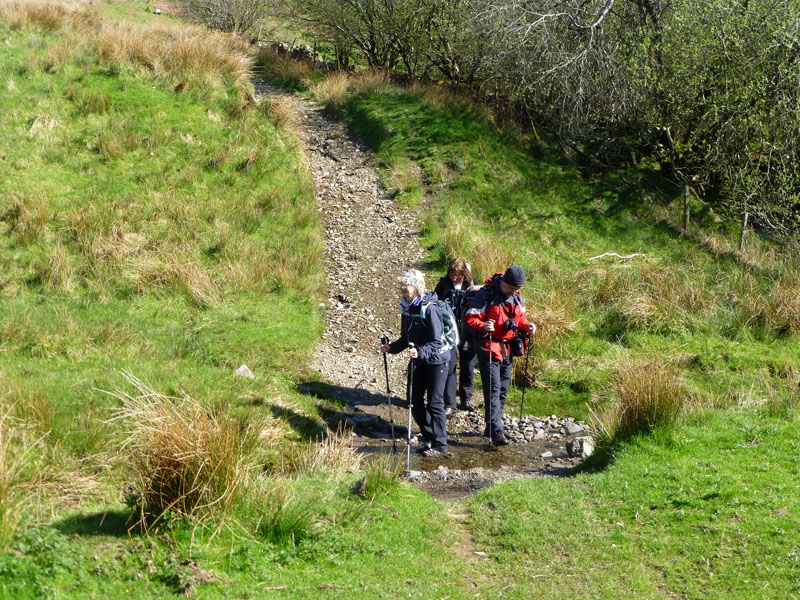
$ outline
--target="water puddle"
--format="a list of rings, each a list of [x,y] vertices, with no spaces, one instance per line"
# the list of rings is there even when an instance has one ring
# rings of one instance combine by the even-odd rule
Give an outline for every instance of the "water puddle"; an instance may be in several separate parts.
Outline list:
[[[509,468],[528,469],[537,464],[542,465],[549,461],[568,458],[565,443],[577,436],[566,437],[556,441],[544,440],[525,443],[514,443],[500,447],[490,447],[487,439],[476,433],[467,432],[450,436],[448,440],[448,453],[444,456],[428,458],[415,453],[413,443],[409,469],[417,471],[432,471],[444,465],[451,470],[467,470],[475,468],[492,469]],[[376,440],[362,437],[356,445],[360,451],[370,455],[392,453],[391,440]],[[405,462],[406,454],[406,438],[397,439],[396,452]]]

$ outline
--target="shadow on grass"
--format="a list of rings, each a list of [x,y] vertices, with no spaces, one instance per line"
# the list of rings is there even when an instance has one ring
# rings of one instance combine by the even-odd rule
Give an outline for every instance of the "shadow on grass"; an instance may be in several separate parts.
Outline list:
[[[129,537],[137,531],[136,519],[128,510],[119,510],[117,511],[109,511],[87,514],[80,513],[71,515],[55,523],[54,527],[64,535],[125,537]]]

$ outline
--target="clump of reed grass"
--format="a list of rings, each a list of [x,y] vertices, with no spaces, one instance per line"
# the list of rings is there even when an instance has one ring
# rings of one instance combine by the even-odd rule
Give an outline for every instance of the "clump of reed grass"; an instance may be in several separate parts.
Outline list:
[[[314,98],[320,103],[324,105],[334,105],[341,104],[345,98],[351,83],[351,78],[346,72],[335,72],[326,76],[315,83],[310,88]]]
[[[264,99],[259,106],[259,111],[279,130],[284,130],[289,127],[296,126],[296,113],[292,108],[288,100],[281,96],[271,96]]]
[[[13,197],[5,209],[0,214],[0,221],[8,224],[18,245],[25,246],[37,242],[44,243],[48,234],[48,224],[51,218],[51,210],[47,203],[41,196],[23,196],[21,197]]]
[[[396,454],[382,454],[376,459],[370,460],[366,465],[363,478],[359,480],[356,489],[358,495],[372,503],[380,496],[389,494],[398,488],[400,484],[399,477],[403,470],[403,462]]]
[[[786,332],[795,336],[800,335],[800,277],[794,272],[789,272],[780,277],[773,285],[770,299],[766,304],[765,319],[772,329],[779,332]]]
[[[16,531],[25,518],[31,511],[35,495],[30,483],[33,472],[33,451],[42,438],[33,441],[21,425],[21,421],[13,418],[7,407],[3,407],[3,412],[0,416],[0,549],[6,550]]]
[[[497,272],[504,272],[506,268],[514,262],[514,255],[496,243],[493,237],[479,232],[470,217],[458,215],[451,211],[445,220],[444,243],[445,260],[449,261],[458,257],[466,257],[472,268],[472,272],[478,283],[482,283],[485,279]]]
[[[363,464],[363,455],[357,452],[350,442],[347,435],[330,435],[318,442],[311,442],[301,447],[300,449],[290,461],[291,467],[295,472],[305,474],[317,474],[324,473],[330,478],[336,480],[341,479],[344,475],[358,472]]]
[[[143,256],[137,264],[135,288],[140,294],[154,288],[161,287],[183,291],[193,303],[199,307],[204,308],[216,303],[219,298],[219,291],[215,282],[189,249],[167,244],[163,246],[157,251]]]
[[[261,68],[264,74],[281,80],[296,88],[307,89],[318,76],[318,72],[311,63],[290,58],[284,53],[272,48],[266,47],[258,50],[255,55],[256,65]]]
[[[246,43],[236,37],[193,26],[167,27],[158,25],[138,26],[125,23],[106,23],[97,34],[95,44],[101,61],[116,64],[130,64],[156,77],[168,78],[184,89],[201,89],[206,86],[216,87],[228,82],[249,98],[249,79],[253,64]]]
[[[617,363],[615,371],[610,377],[610,382],[615,398],[611,404],[598,418],[599,427],[609,439],[622,440],[639,433],[646,433],[656,427],[670,425],[676,420],[682,411],[686,394],[678,366],[672,362],[657,357],[646,359],[622,359]]]
[[[9,0],[0,4],[0,19],[15,25],[23,27],[30,27],[34,26],[53,31],[57,31],[67,28],[87,28],[96,27],[100,21],[100,16],[93,8],[89,6],[55,0]]]
[[[243,435],[237,423],[225,414],[214,414],[184,393],[182,398],[169,397],[154,390],[127,372],[124,378],[137,390],[134,395],[118,390],[111,394],[122,403],[112,420],[123,422],[128,435],[122,447],[126,459],[139,513],[139,524],[145,526],[149,519],[157,519],[169,513],[201,520],[214,514],[226,515],[242,492],[247,470],[243,446]]]

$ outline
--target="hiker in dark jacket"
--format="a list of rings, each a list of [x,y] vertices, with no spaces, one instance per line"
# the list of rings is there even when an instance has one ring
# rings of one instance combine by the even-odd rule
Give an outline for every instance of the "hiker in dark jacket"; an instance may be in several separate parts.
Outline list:
[[[477,359],[476,349],[471,335],[464,335],[466,329],[463,322],[465,300],[474,286],[475,282],[469,266],[463,258],[455,258],[449,265],[447,274],[440,278],[435,290],[438,299],[446,301],[452,308],[458,323],[460,336],[458,349],[452,349],[448,363],[448,371],[444,394],[445,410],[448,418],[457,407],[463,410],[475,411],[475,406],[472,399],[475,366]],[[459,373],[457,380],[456,371],[457,364]],[[460,401],[460,406],[457,402],[457,396]]]
[[[412,412],[415,421],[419,427],[424,443],[417,451],[426,456],[439,456],[447,451],[446,418],[443,397],[449,351],[443,347],[442,338],[444,330],[441,310],[435,305],[436,293],[426,292],[423,274],[415,269],[402,274],[400,279],[402,318],[400,338],[389,344],[381,344],[381,351],[395,354],[407,350],[409,358],[415,362],[413,380],[410,379]],[[414,344],[415,348],[409,348],[410,343]],[[427,392],[427,403],[423,400]],[[424,310],[424,318],[420,313]]]
[[[489,278],[470,304],[465,316],[466,323],[481,339],[475,342],[480,344],[478,359],[484,392],[485,412],[487,427],[485,433],[496,446],[509,444],[503,429],[502,416],[512,372],[511,342],[519,333],[531,335],[535,332],[535,325],[526,319],[524,302],[519,292],[525,281],[525,272],[520,266],[511,266],[502,274],[498,273]]]

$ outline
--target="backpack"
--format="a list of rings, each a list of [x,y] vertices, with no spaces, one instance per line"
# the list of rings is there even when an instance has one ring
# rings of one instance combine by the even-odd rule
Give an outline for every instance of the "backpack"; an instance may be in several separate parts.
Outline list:
[[[449,352],[452,348],[458,348],[459,344],[459,339],[458,324],[454,313],[449,303],[443,300],[437,300],[434,302],[423,304],[420,308],[420,317],[423,321],[427,313],[427,307],[431,304],[436,304],[439,308],[442,314],[443,324],[442,345],[441,353]]]

